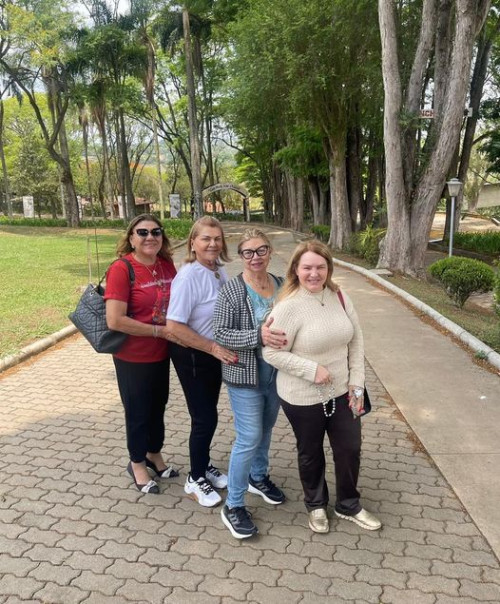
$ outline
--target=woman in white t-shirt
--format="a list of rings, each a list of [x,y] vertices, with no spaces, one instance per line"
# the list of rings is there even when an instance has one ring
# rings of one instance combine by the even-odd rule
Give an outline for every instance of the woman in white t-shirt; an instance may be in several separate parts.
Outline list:
[[[185,395],[191,419],[191,430],[189,444],[191,467],[183,490],[202,506],[209,507],[219,504],[222,497],[214,490],[227,487],[227,476],[214,467],[210,460],[210,447],[218,420],[217,407],[221,384],[221,362],[228,363],[238,362],[235,354],[214,342],[212,325],[215,302],[220,288],[228,279],[220,261],[229,261],[227,246],[219,220],[206,215],[193,224],[188,240],[188,254],[183,265],[172,283],[166,330],[169,338],[181,343],[170,345],[170,355]]]

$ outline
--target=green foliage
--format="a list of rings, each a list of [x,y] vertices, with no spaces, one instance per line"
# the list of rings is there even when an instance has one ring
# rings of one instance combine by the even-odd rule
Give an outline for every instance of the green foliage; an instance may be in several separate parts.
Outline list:
[[[352,253],[365,259],[370,264],[374,266],[377,264],[380,251],[380,241],[385,235],[387,229],[381,228],[374,228],[368,225],[364,231],[353,233],[349,241],[348,250]]]
[[[358,232],[352,234],[347,247],[348,252],[365,259],[370,264],[374,266],[377,264],[379,253],[379,245],[381,240],[386,233],[386,229],[379,228],[375,228],[368,226],[364,231]],[[320,241],[328,242],[331,230],[329,225],[313,225],[310,230]]]
[[[0,226],[37,227],[68,227],[67,221],[63,219],[35,218],[15,218],[11,219],[5,216],[0,216]],[[192,223],[192,219],[165,219],[162,223],[170,239],[177,240],[185,239],[189,233]],[[123,231],[125,227],[124,221],[120,219],[108,220],[86,220],[81,222],[80,229],[115,229]]]
[[[459,232],[454,234],[454,244],[459,248],[485,254],[500,255],[500,231],[488,231],[484,232]]]
[[[361,256],[367,260],[371,264],[375,265],[377,264],[380,251],[380,242],[386,233],[386,229],[367,226],[365,230],[359,233],[359,243],[361,251]]]
[[[329,225],[313,225],[310,229],[317,239],[326,243],[329,241],[331,228]]]
[[[32,218],[10,218],[7,216],[0,216],[0,226],[8,225],[11,226],[34,227],[68,227],[66,219]]]
[[[495,280],[493,289],[494,303],[494,308],[496,313],[500,318],[500,261],[495,262],[496,268]]]
[[[282,167],[290,172],[295,176],[300,177],[317,176],[328,177],[329,172],[328,163],[324,152],[323,143],[320,131],[306,126],[293,128],[289,136],[289,143],[274,154],[274,159],[279,162]]]
[[[478,260],[460,257],[450,257],[438,261],[429,266],[428,270],[431,275],[443,284],[449,296],[459,308],[463,307],[466,301],[472,293],[490,291],[493,287],[495,279],[495,274],[492,268],[485,263]]]

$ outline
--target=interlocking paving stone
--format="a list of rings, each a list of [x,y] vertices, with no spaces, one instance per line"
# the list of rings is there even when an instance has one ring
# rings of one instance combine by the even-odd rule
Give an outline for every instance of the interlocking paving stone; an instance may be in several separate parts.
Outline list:
[[[61,586],[54,583],[47,582],[42,589],[37,592],[36,596],[40,598],[43,602],[71,604],[79,604],[89,595],[89,591],[84,591],[78,587],[66,586]]]
[[[28,600],[33,598],[34,594],[44,587],[44,584],[26,575],[21,582],[17,576],[10,574],[4,574],[0,579],[0,595],[17,596],[23,600]]]
[[[435,604],[436,600],[434,595],[430,594],[425,594],[417,590],[404,589],[400,590],[390,586],[385,586],[380,601],[386,604]]]
[[[138,577],[139,580],[137,580],[130,578],[117,590],[116,595],[125,597],[130,601],[135,602],[143,600],[151,604],[162,604],[165,600],[172,592],[172,588],[162,586],[156,583],[140,582],[141,577]]]
[[[467,604],[475,602],[500,602],[500,564],[488,544],[430,458],[415,443],[415,437],[370,367],[366,370],[374,411],[363,422],[364,441],[360,481],[363,503],[383,520],[382,531],[370,534],[354,524],[336,518],[330,505],[331,532],[324,536],[309,531],[297,467],[294,437],[282,413],[278,418],[271,447],[271,477],[286,491],[287,501],[281,506],[268,506],[260,497],[249,495],[246,501],[261,532],[256,538],[236,541],[220,521],[220,508],[204,509],[184,495],[183,486],[188,466],[189,417],[179,384],[172,370],[170,397],[166,413],[165,458],[182,472],[180,478],[160,481],[161,495],[145,496],[137,491],[126,471],[127,457],[122,413],[111,356],[95,354],[82,337],[75,337],[0,377],[2,416],[0,420],[0,466],[5,480],[0,484],[0,604],[141,604],[146,603],[247,604],[358,604]],[[221,392],[219,424],[213,447],[213,460],[226,471],[234,433],[226,389]],[[278,234],[280,253],[273,256],[272,272],[281,273],[295,243]],[[333,463],[327,459],[327,478],[334,493]],[[227,267],[233,274],[240,269],[237,261]]]

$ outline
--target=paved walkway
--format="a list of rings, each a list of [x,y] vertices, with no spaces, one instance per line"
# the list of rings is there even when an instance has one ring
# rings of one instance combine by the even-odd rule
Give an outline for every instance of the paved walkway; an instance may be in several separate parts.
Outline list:
[[[365,506],[379,515],[385,526],[374,534],[333,516],[329,535],[312,534],[308,528],[296,466],[294,440],[282,413],[275,430],[271,452],[272,476],[286,491],[288,502],[275,508],[250,494],[247,501],[260,530],[260,536],[239,543],[220,522],[219,509],[203,509],[183,495],[183,484],[188,466],[188,418],[181,390],[173,373],[165,452],[182,477],[164,482],[160,496],[138,494],[125,472],[126,456],[122,413],[110,356],[96,354],[78,335],[0,377],[0,442],[2,477],[0,488],[0,604],[26,602],[34,604],[229,603],[407,603],[500,602],[499,474],[500,384],[498,377],[476,366],[468,354],[394,298],[356,273],[338,268],[334,277],[352,295],[364,326],[370,392],[375,411],[363,420],[364,438],[360,486]],[[215,463],[226,468],[234,432],[225,392],[220,403],[220,420],[213,453]],[[295,244],[289,232],[270,228],[276,247],[271,269],[281,274]],[[228,267],[231,273],[239,271],[238,260]],[[330,483],[334,482],[331,463],[328,468]]]

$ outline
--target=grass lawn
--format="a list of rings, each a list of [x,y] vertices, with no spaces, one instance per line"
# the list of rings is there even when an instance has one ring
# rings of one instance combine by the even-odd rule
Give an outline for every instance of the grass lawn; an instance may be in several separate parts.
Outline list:
[[[89,282],[88,254],[91,253],[92,282],[96,282],[98,274],[93,231],[80,229],[8,226],[2,226],[0,230],[0,267],[3,285],[0,291],[0,357],[15,353],[23,347],[37,339],[50,334],[68,325],[67,315],[74,309],[84,286]],[[480,339],[500,353],[500,321],[496,315],[470,307],[461,310],[455,307],[438,284],[394,275],[390,281],[426,303]],[[122,231],[101,229],[97,233],[99,251],[100,277],[115,256],[115,248]],[[343,260],[369,268],[368,264],[361,259],[335,252],[335,256]]]
[[[92,253],[92,281],[97,280],[97,266],[93,231],[60,228],[5,226],[0,228],[0,266],[3,285],[0,291],[0,356],[12,354],[34,340],[54,332],[68,325],[67,315],[75,306],[82,290],[89,280],[88,245]],[[101,275],[115,255],[116,244],[120,236],[120,231],[100,230],[97,234]]]
[[[99,263],[97,263],[95,233],[93,229],[74,229],[59,227],[29,227],[0,225],[0,269],[3,285],[0,291],[0,357],[11,355],[33,341],[69,325],[68,315],[75,307],[83,289],[91,281],[95,284],[104,273],[110,262],[116,258],[116,246],[124,230],[97,229],[97,244],[99,252]],[[192,222],[185,220],[166,225],[172,243],[187,236]]]

